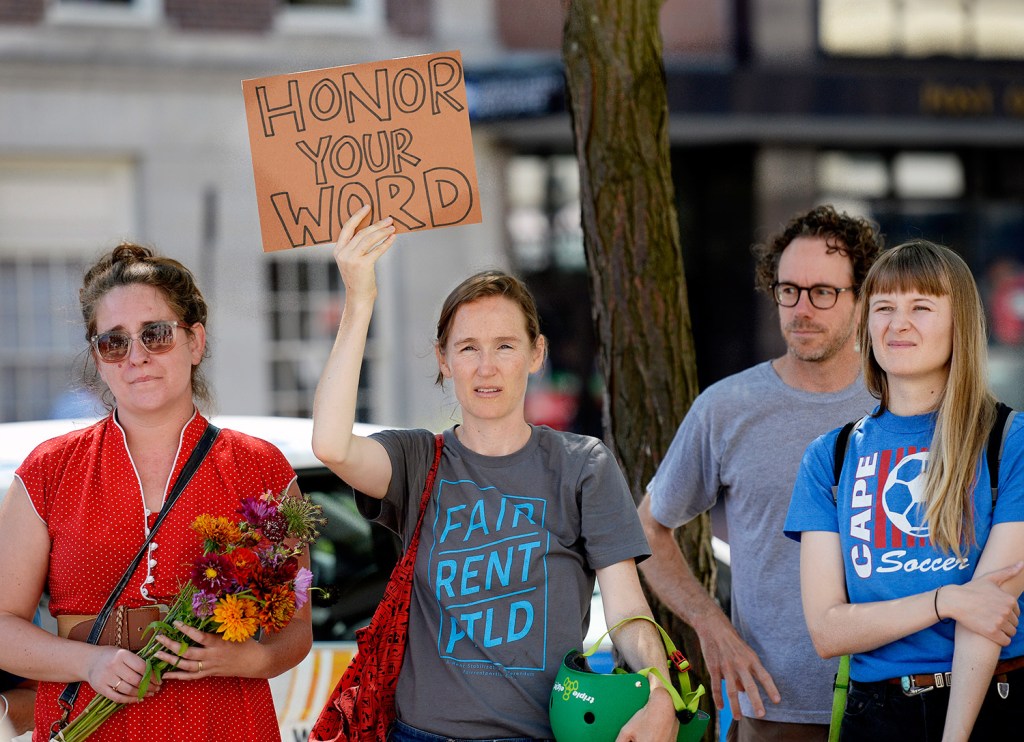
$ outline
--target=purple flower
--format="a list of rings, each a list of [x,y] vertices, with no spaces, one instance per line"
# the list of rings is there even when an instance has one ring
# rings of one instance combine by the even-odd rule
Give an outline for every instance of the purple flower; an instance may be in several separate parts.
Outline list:
[[[197,617],[204,619],[212,616],[217,602],[216,596],[204,591],[199,591],[194,594],[192,602],[193,611]]]
[[[246,521],[254,528],[261,528],[267,519],[276,514],[277,510],[275,505],[257,498],[248,497],[241,500],[241,506],[238,511]]]
[[[295,603],[296,609],[300,609],[307,602],[309,590],[313,579],[313,573],[305,567],[301,567],[298,571],[294,579],[295,593]]]

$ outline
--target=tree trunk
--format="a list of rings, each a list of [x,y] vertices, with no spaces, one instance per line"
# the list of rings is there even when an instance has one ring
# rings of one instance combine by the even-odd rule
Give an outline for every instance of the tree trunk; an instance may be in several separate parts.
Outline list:
[[[563,46],[568,92],[581,178],[582,217],[593,312],[605,385],[604,425],[607,442],[617,457],[635,498],[639,501],[698,390],[695,361],[669,155],[667,98],[659,23],[660,0],[569,0]],[[682,552],[700,581],[712,591],[715,576],[709,517],[705,514],[678,530]],[[709,681],[695,632],[649,595],[655,616],[681,646],[710,694]],[[717,739],[714,723],[710,724],[706,739]]]

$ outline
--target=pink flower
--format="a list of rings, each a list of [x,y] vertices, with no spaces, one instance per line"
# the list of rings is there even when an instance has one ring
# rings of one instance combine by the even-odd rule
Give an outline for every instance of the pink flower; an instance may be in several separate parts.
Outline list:
[[[308,601],[309,593],[313,578],[313,573],[305,567],[301,567],[298,571],[294,579],[295,593],[295,603],[296,609],[301,608]]]
[[[194,595],[192,601],[192,605],[195,615],[200,618],[207,618],[212,616],[218,599],[215,595],[202,591],[197,591]]]
[[[273,502],[267,502],[262,499],[248,497],[241,500],[241,506],[238,511],[243,517],[245,521],[255,528],[261,528],[266,520],[278,511]]]

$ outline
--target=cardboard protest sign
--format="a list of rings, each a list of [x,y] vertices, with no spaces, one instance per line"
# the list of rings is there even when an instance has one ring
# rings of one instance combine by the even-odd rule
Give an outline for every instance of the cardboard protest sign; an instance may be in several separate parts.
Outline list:
[[[438,53],[242,81],[264,252],[336,241],[343,223],[364,204],[371,204],[371,220],[392,216],[398,233],[481,222],[481,215],[461,56],[458,51]]]

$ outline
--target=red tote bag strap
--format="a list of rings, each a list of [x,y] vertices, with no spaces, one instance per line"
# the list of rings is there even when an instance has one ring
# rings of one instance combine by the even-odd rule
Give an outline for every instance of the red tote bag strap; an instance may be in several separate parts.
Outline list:
[[[436,434],[433,462],[428,472],[421,497],[417,522],[408,547],[394,568],[381,601],[369,625],[357,631],[358,651],[332,693],[313,728],[310,740],[329,742],[383,742],[395,717],[394,695],[405,649],[415,559],[426,509],[435,482],[443,447],[443,434]]]
[[[424,489],[421,496],[417,523],[408,547],[407,552],[414,556],[419,545],[421,527],[437,473],[443,448],[443,434],[439,433],[435,435],[435,449],[433,462],[426,478]]]

